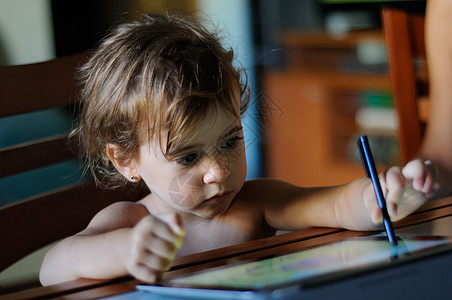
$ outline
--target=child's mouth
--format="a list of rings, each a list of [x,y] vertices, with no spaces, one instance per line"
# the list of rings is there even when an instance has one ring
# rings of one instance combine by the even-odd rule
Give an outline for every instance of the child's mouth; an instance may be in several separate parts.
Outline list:
[[[206,202],[211,203],[218,203],[222,202],[228,198],[230,196],[231,192],[221,192],[223,193],[219,193],[212,197],[206,200]]]

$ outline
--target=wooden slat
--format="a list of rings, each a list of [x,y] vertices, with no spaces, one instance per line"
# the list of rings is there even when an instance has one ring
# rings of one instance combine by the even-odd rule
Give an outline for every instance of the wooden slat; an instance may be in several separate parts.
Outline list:
[[[128,195],[115,191],[105,191],[98,189],[93,182],[62,189],[56,192],[49,193],[6,206],[0,209],[0,239],[2,247],[0,247],[0,271],[24,256],[39,248],[59,239],[72,235],[84,229],[95,214],[100,210],[110,204],[121,200],[134,201],[138,200],[138,195],[132,193]]]
[[[52,107],[68,105],[75,99],[76,87],[74,77],[77,66],[78,67],[85,56],[85,53],[82,53],[46,62],[34,64],[14,66],[0,66],[0,117],[8,116]]]
[[[416,72],[413,61],[415,57],[421,56],[426,53],[422,46],[424,39],[423,16],[418,16],[414,17],[401,10],[385,8],[382,12],[383,26],[388,58],[389,73],[393,92],[394,102],[398,119],[398,133],[402,164],[406,163],[415,156],[420,146],[422,138],[422,128],[418,116],[417,100],[419,96],[417,87]]]
[[[417,14],[409,14],[409,19],[408,19],[410,31],[410,36],[417,36],[411,40],[411,44],[414,52],[417,56],[425,58],[426,57],[425,40],[424,30],[425,26],[425,15]]]
[[[117,280],[113,282],[108,282],[88,290],[84,290],[73,292],[69,294],[65,292],[58,294],[51,295],[53,297],[58,298],[78,300],[82,300],[101,299],[116,295],[136,291],[136,284],[143,284],[143,282],[138,280],[124,280],[124,277],[123,280]],[[145,299],[162,299],[159,297],[155,298],[151,296]],[[169,299],[167,298],[161,298],[164,299]],[[130,298],[133,299],[133,297]]]
[[[62,135],[45,139],[36,142],[30,142],[3,149],[0,149],[0,178],[2,178],[38,168],[43,167],[62,162],[75,158],[76,156],[69,148],[67,144],[67,135]]]
[[[85,279],[77,279],[77,280],[65,282],[54,285],[39,287],[32,288],[23,290],[7,292],[3,294],[0,293],[0,300],[23,299],[54,299],[63,298],[62,296],[67,294],[76,293],[78,291],[95,289],[96,287],[101,286],[109,285],[119,280],[107,280]],[[64,299],[71,299],[71,297],[67,297],[69,298]],[[76,299],[82,299],[80,298],[73,298]],[[94,299],[92,297],[88,299]],[[54,288],[57,286],[59,288]]]

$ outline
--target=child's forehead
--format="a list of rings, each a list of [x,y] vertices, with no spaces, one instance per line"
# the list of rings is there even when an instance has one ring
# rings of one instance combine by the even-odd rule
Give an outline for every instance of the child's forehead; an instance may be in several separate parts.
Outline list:
[[[199,133],[202,134],[206,134],[212,132],[219,136],[227,135],[227,132],[233,127],[240,125],[241,123],[240,115],[238,113],[237,115],[227,111],[224,109],[215,111],[211,111],[208,115],[201,119],[194,121],[190,128],[190,132],[193,134]]]
[[[171,128],[164,128],[158,135],[154,135],[150,142],[155,145],[160,145],[159,149],[161,150],[168,149],[170,153],[176,152],[180,149],[198,145],[208,146],[211,142],[212,144],[242,130],[240,114],[237,115],[227,111],[224,109],[219,110],[211,110],[205,117],[194,119],[183,128],[182,132],[176,132]],[[167,147],[170,142],[171,144],[170,148]]]
[[[187,142],[207,136],[215,137],[214,136],[220,137],[224,136],[234,127],[241,126],[240,116],[227,111],[224,109],[213,111],[212,109],[207,115],[202,118],[192,120],[185,128],[185,137],[182,142]]]

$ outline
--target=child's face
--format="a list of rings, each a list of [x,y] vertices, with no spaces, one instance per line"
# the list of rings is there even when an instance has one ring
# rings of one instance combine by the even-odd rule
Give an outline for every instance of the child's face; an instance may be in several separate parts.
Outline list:
[[[204,120],[193,126],[193,133],[197,133],[194,139],[183,145],[176,145],[169,155],[174,158],[169,161],[165,158],[157,141],[153,140],[141,146],[136,164],[138,173],[143,179],[151,191],[155,204],[163,205],[177,211],[190,213],[206,218],[210,218],[223,213],[227,210],[236,194],[240,191],[244,183],[246,175],[246,167],[245,148],[240,118],[218,109],[218,113],[213,113]]]

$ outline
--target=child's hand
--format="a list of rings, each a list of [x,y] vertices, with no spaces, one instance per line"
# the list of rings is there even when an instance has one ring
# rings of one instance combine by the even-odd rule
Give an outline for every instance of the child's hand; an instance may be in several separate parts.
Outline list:
[[[126,267],[129,273],[138,279],[151,283],[160,279],[161,275],[170,268],[172,261],[176,255],[177,251],[182,244],[185,233],[180,216],[176,214],[156,216],[149,215],[142,219],[134,228],[131,232],[130,241],[126,246]]]
[[[438,173],[435,167],[432,162],[428,160],[423,162],[421,159],[417,159],[410,162],[403,168],[402,172],[405,178],[410,181],[410,184],[414,190],[421,192],[429,198],[433,197],[440,189],[440,184],[438,178]]]
[[[397,221],[409,215],[421,206],[439,190],[439,184],[437,180],[437,173],[434,167],[430,161],[424,161],[417,159],[408,163],[404,168],[398,167],[392,167],[379,176],[383,192],[385,195],[388,211],[392,221]],[[365,199],[371,218],[374,223],[380,223],[382,218],[381,211],[373,194],[373,197]]]

